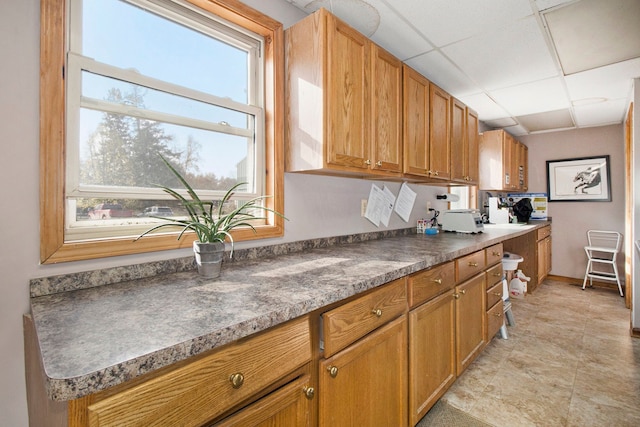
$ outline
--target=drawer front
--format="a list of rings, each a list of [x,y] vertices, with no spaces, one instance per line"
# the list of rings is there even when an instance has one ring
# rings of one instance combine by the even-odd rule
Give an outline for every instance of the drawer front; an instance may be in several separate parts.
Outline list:
[[[537,230],[537,240],[541,240],[551,235],[551,228],[550,226],[546,226]]]
[[[491,308],[498,302],[502,300],[503,294],[503,285],[501,281],[491,287],[488,284],[486,304],[487,309]]]
[[[487,287],[490,287],[497,283],[502,281],[503,273],[502,263],[493,266],[487,269],[486,274],[487,283]]]
[[[487,319],[487,342],[489,342],[496,334],[500,329],[504,322],[504,308],[502,300],[501,300],[496,304],[486,313]]]
[[[172,425],[199,426],[221,414],[240,402],[249,398],[311,360],[311,346],[309,320],[306,316],[256,336],[242,339],[200,359],[147,381],[89,406],[88,411],[90,426]],[[231,383],[236,378],[236,387]],[[239,375],[243,376],[243,381],[239,381]]]
[[[401,278],[381,287],[370,293],[323,314],[324,358],[329,357],[379,327],[407,311],[407,296],[405,279]]]
[[[474,253],[457,259],[456,261],[457,281],[458,282],[462,281],[479,273],[486,269],[485,250]]]
[[[486,257],[486,265],[489,266],[501,262],[504,254],[503,245],[500,243],[485,249]]]
[[[410,276],[407,282],[408,286],[409,304],[412,307],[419,305],[438,295],[451,289],[455,286],[455,263],[451,261],[428,270],[421,271]]]

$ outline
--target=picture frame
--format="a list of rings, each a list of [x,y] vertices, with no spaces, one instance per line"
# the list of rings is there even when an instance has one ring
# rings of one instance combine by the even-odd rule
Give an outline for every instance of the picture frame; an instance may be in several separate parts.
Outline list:
[[[549,202],[611,202],[610,164],[609,155],[553,160],[546,161],[547,169],[547,190]]]

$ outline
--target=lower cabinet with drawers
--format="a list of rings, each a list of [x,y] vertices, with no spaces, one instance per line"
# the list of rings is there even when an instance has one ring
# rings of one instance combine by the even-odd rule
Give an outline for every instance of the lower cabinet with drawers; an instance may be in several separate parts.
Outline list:
[[[41,425],[65,425],[79,427],[176,425],[187,426],[379,426],[415,426],[426,413],[476,358],[502,325],[502,244],[498,244],[393,281],[265,331],[239,340],[205,354],[97,393],[68,402],[65,424],[45,422]]]

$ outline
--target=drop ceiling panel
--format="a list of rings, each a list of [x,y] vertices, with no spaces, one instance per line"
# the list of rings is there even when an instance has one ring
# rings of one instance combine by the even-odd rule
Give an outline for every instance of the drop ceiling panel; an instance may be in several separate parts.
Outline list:
[[[601,98],[612,99],[628,97],[630,93],[632,85],[632,79],[640,75],[640,58],[635,59],[571,75],[565,77],[566,85],[572,100],[583,100],[591,98]]]
[[[479,93],[473,95],[463,96],[458,99],[475,111],[478,112],[479,118],[482,121],[498,119],[502,119],[510,115],[492,99],[484,93]]]
[[[583,106],[574,107],[574,114],[576,119],[577,125],[583,127],[596,126],[600,126],[612,124],[620,124],[624,119],[627,107],[629,104],[627,99],[620,99],[601,103]]]
[[[377,9],[380,15],[380,24],[377,30],[371,38],[376,43],[392,53],[397,57],[403,61],[409,58],[431,51],[434,47],[411,25],[403,18],[391,10],[383,0],[370,0],[369,2],[373,7]]]
[[[506,21],[512,21],[533,14],[528,0],[495,0],[490,2],[474,0],[431,0],[427,1],[421,0],[384,0],[400,13],[407,17],[414,26],[422,29],[422,33],[434,44],[439,47],[449,44],[492,29]]]
[[[429,80],[448,92],[457,96],[460,94],[466,94],[478,92],[478,88],[459,70],[438,51],[433,51],[426,54],[418,56],[406,61],[408,65],[428,78]]]
[[[555,9],[544,15],[546,21],[564,71],[566,75],[626,60],[640,56],[640,1],[636,0],[582,0],[561,8]]]
[[[517,116],[540,112],[557,110],[571,107],[570,102],[566,95],[560,78],[553,78],[499,90],[491,91],[491,95],[497,103],[507,110],[512,116]]]
[[[536,132],[553,130],[566,129],[575,127],[575,124],[568,109],[562,109],[564,110],[551,111],[547,111],[539,113],[520,116],[516,118],[520,124],[530,132]]]
[[[454,62],[481,87],[488,90],[501,88],[559,75],[557,68],[551,57],[543,36],[534,17],[529,17],[511,23],[494,31],[477,36],[443,48],[443,53]]]
[[[543,11],[560,5],[572,2],[576,0],[536,0],[535,2],[536,6],[539,11]]]

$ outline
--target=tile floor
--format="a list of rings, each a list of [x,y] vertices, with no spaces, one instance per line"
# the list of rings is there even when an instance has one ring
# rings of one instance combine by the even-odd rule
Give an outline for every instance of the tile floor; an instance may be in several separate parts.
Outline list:
[[[443,397],[449,403],[494,426],[581,426],[640,426],[640,339],[629,337],[630,314],[616,290],[589,288],[583,291],[580,286],[549,280],[523,300],[511,300],[516,325],[508,328],[509,339],[504,340],[496,336],[481,355],[463,374]]]

